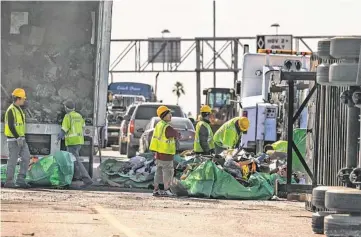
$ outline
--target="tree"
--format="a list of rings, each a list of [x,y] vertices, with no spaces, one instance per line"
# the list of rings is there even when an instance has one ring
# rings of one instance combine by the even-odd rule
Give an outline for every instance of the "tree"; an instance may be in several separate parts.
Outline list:
[[[179,103],[179,99],[182,94],[185,95],[184,87],[182,83],[177,81],[174,85],[172,92],[177,96],[177,106]]]

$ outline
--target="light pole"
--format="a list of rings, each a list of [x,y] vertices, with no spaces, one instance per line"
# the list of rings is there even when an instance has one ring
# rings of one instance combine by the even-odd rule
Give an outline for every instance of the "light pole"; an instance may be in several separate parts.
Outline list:
[[[157,93],[158,83],[159,71],[156,75],[155,80],[155,96],[157,99]]]
[[[278,35],[278,28],[281,26],[277,23],[272,24],[270,27],[275,27],[276,29],[276,35]]]
[[[213,38],[214,38],[213,43],[213,47],[214,51],[213,54],[213,70],[214,68],[213,77],[213,87],[216,87],[216,39],[215,41],[216,33],[216,0],[213,0]]]
[[[167,29],[165,29],[161,31],[162,35],[162,38],[164,38],[164,34],[168,34],[171,32]]]

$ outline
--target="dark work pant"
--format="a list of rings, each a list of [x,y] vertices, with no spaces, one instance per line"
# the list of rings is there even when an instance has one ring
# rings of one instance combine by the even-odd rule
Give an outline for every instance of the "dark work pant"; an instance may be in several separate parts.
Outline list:
[[[74,178],[77,179],[81,179],[84,183],[89,184],[87,183],[92,183],[92,180],[84,166],[80,160],[79,156],[80,148],[81,150],[81,145],[76,145],[72,146],[67,146],[67,151],[75,156],[76,160],[74,163]]]
[[[13,183],[14,181],[15,168],[19,157],[21,158],[20,163],[20,168],[16,183],[25,183],[26,172],[27,172],[30,160],[30,155],[29,148],[25,140],[23,146],[19,148],[17,141],[15,140],[13,141],[8,141],[7,143],[9,151],[9,157],[7,163],[7,176],[6,183]]]

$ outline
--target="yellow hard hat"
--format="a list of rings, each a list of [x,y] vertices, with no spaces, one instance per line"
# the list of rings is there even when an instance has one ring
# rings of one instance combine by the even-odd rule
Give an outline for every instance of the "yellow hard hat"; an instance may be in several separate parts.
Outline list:
[[[203,105],[200,110],[201,113],[211,113],[211,108],[207,105]]]
[[[162,105],[163,106],[158,107],[157,112],[157,116],[160,117],[161,117],[162,114],[167,111],[171,111],[166,106]]]
[[[250,122],[247,117],[240,117],[238,121],[238,124],[242,132],[243,131],[247,131],[250,125]]]
[[[26,99],[26,97],[25,90],[21,88],[16,88],[12,93],[13,96]]]

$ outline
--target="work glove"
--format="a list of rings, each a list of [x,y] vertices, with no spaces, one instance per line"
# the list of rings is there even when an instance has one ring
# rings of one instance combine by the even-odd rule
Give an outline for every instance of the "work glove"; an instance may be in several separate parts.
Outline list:
[[[59,133],[58,132],[57,141],[56,143],[60,143],[58,142],[63,139],[65,135],[65,132],[61,129]]]
[[[19,137],[16,139],[16,140],[19,147],[23,147],[24,143],[24,142],[23,138]]]

